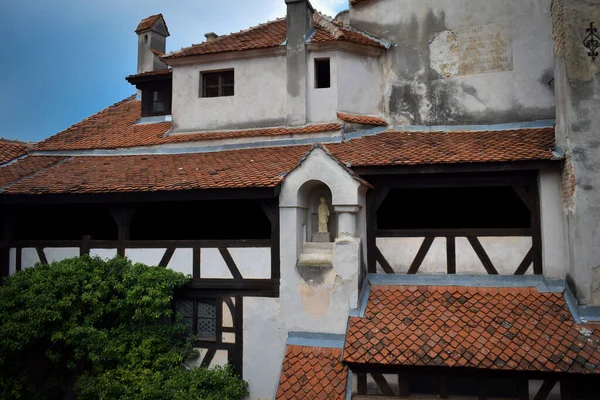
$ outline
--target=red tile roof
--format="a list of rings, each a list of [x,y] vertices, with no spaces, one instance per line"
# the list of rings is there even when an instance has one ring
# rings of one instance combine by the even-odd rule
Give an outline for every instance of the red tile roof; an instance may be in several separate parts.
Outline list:
[[[3,164],[21,156],[25,154],[27,150],[27,145],[19,142],[0,139],[0,164]]]
[[[554,143],[554,128],[540,128],[497,131],[443,132],[386,132],[337,144],[328,144],[327,147],[334,156],[353,167],[364,166],[414,165],[520,161],[539,160],[551,160]]]
[[[15,182],[23,178],[36,173],[57,163],[67,158],[64,157],[42,156],[28,156],[10,164],[2,166],[0,166],[0,190]]]
[[[386,126],[388,125],[385,119],[373,116],[350,114],[338,112],[337,115],[340,120],[350,123],[357,124],[367,125]]]
[[[309,150],[311,146],[292,146],[189,154],[134,156],[109,156],[73,157],[55,166],[11,186],[5,193],[16,194],[33,194],[135,192],[146,192],[203,189],[264,187],[274,187],[282,181],[286,172],[292,170]]]
[[[531,288],[484,288],[408,286],[372,286],[365,318],[351,317],[344,352],[344,361],[349,363],[414,366],[468,367],[481,369],[581,373],[600,373],[600,331],[597,327],[576,325],[562,295],[558,293],[541,293]]]
[[[223,36],[170,53],[162,58],[167,60],[184,57],[235,51],[272,48],[282,46],[286,38],[287,33],[286,18],[281,18],[242,31]],[[318,13],[313,13],[314,19],[315,33],[309,42],[317,43],[343,41],[381,48],[385,48],[381,43],[362,33],[341,26]]]
[[[165,135],[170,131],[172,126],[170,122],[147,124],[133,124],[141,117],[141,102],[131,97],[108,108],[33,146],[33,150],[42,151],[109,149],[150,146],[171,143],[176,143],[248,137],[261,137],[318,133],[336,131],[341,129],[341,124],[317,124],[293,128],[280,127],[230,131],[216,131],[185,134]]]
[[[151,29],[154,25],[159,19],[163,19],[163,23],[164,22],[164,18],[162,14],[156,14],[143,19],[138,25],[135,31],[135,33],[140,33],[147,30]],[[167,33],[168,33],[168,29],[165,21],[165,28],[167,29]]]
[[[288,345],[286,351],[282,373],[276,395],[276,400],[296,400],[315,399],[344,400],[346,395],[346,384],[348,377],[348,368],[342,364],[342,349],[334,349]]]
[[[299,135],[338,131],[342,128],[341,124],[335,123],[330,123],[326,124],[316,124],[299,127],[286,127],[264,128],[230,131],[209,131],[185,134],[173,134],[165,138],[165,143],[172,143],[196,141],[225,139],[255,137],[271,137],[291,135]]]

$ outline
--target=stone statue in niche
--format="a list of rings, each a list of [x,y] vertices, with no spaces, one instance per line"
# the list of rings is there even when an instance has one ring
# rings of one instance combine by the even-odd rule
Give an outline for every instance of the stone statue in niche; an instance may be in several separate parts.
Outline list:
[[[328,228],[328,224],[330,215],[330,212],[324,197],[320,197],[320,204],[318,208],[318,233],[327,233],[329,232]]]

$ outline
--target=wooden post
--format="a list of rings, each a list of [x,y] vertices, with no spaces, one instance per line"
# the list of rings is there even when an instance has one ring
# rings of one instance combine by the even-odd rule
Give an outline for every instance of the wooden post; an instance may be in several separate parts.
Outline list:
[[[87,235],[83,236],[82,241],[80,248],[80,256],[87,255],[91,254],[90,253],[91,248],[90,250],[91,245],[90,244],[91,240],[91,236],[90,235]]]
[[[448,236],[450,237],[446,237],[447,262],[447,274],[456,274],[456,238],[452,236]]]
[[[368,190],[366,197],[366,208],[367,248],[367,263],[368,273],[376,273],[377,271],[376,251],[377,245],[376,245],[377,211],[375,207],[375,195],[374,190]]]
[[[532,196],[534,209],[531,212],[532,243],[533,253],[533,266],[534,274],[539,275],[543,274],[542,242],[541,221],[541,217],[539,193],[537,184],[533,184],[530,189]]]
[[[1,232],[2,234],[0,248],[0,278],[3,277],[8,276],[10,272],[10,242],[13,238],[14,232],[14,212],[9,212],[9,210],[4,210],[1,215],[2,219],[2,228]]]
[[[118,229],[118,242],[117,254],[123,257],[125,256],[125,241],[129,240],[130,236],[131,223],[135,210],[132,206],[117,206],[110,209],[112,215],[117,225]]]
[[[517,381],[517,400],[529,400],[529,382],[527,378],[519,378]]]

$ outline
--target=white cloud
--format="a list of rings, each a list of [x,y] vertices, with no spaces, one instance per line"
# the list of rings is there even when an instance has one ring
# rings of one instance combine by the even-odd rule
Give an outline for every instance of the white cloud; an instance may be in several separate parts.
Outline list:
[[[311,3],[315,9],[322,13],[330,16],[335,17],[339,12],[348,8],[348,0],[311,0]]]

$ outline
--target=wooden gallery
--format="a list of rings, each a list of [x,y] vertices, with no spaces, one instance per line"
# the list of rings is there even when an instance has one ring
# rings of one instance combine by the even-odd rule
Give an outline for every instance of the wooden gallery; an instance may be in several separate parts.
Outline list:
[[[534,0],[502,1],[495,6],[474,0],[428,1],[350,0],[349,9],[332,18],[315,11],[308,0],[286,0],[287,16],[229,35],[207,34],[204,42],[167,53],[168,26],[161,14],[142,19],[137,28],[138,69],[126,78],[138,93],[32,146],[0,142],[0,200],[1,224],[0,273],[5,276],[34,265],[85,254],[108,258],[117,256],[190,274],[192,282],[177,294],[176,307],[195,336],[201,353],[197,366],[230,365],[249,385],[251,399],[365,399],[422,398],[573,400],[600,398],[600,251],[596,240],[600,215],[597,139],[593,130],[600,91],[597,63],[581,43],[586,31],[578,21],[600,16],[600,2]]]

